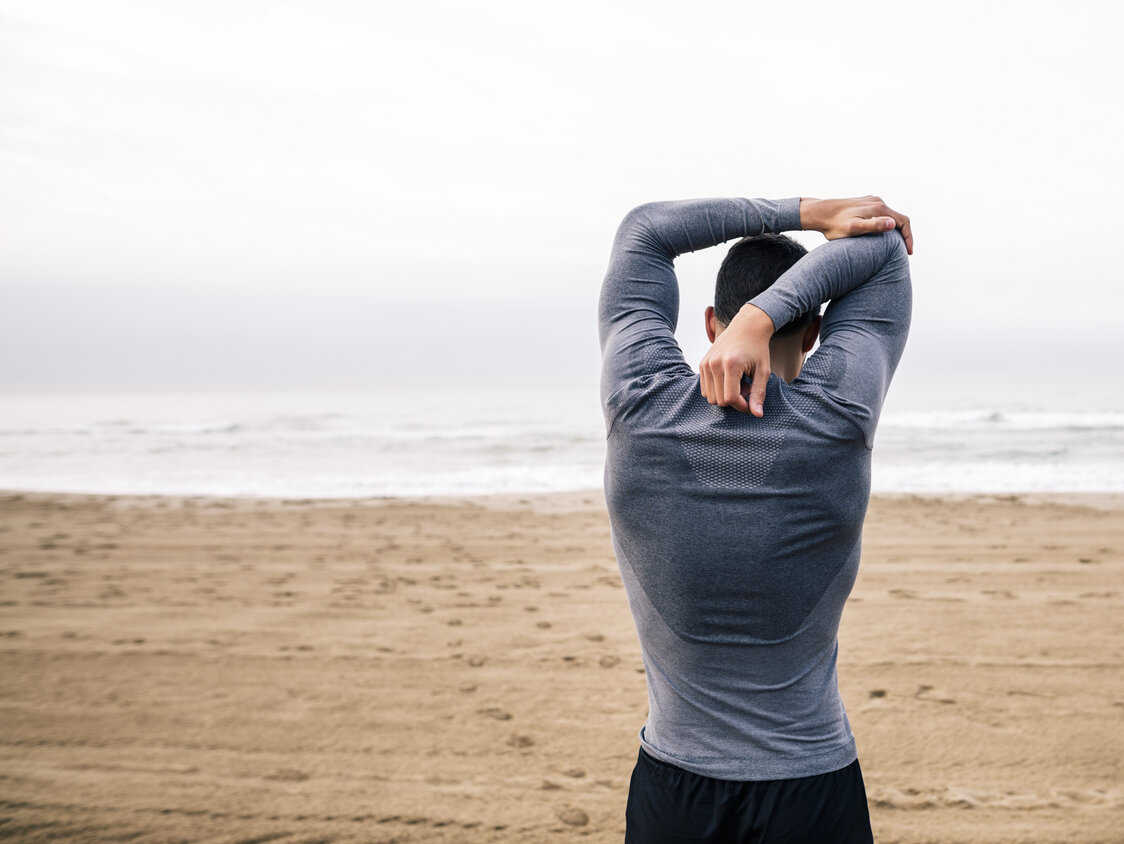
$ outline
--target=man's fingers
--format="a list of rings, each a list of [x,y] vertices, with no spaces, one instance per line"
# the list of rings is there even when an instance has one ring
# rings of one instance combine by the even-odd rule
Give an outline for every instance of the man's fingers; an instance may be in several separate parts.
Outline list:
[[[703,389],[703,393],[709,404],[716,405],[721,401],[721,391],[720,368],[714,358],[709,357],[702,362],[700,378]]]
[[[708,362],[705,358],[700,364],[699,375],[700,373],[700,389],[703,396],[707,399],[708,403],[714,404],[714,399],[711,385],[711,381],[709,371]]]
[[[913,237],[911,227],[911,223],[908,217],[901,215],[901,219],[899,222],[899,227],[906,244],[908,254],[913,255]]]
[[[861,198],[827,201],[829,209],[822,212],[824,216],[816,228],[824,234],[828,240],[892,231],[896,228],[900,231],[909,254],[913,254],[913,234],[909,217],[890,208],[878,196],[867,196]]]
[[[714,404],[721,406],[725,406],[724,400],[725,390],[725,367],[720,361],[716,361],[713,370],[712,368],[713,390]]]
[[[911,227],[911,223],[909,217],[884,206],[884,210],[894,221],[895,228],[899,229],[905,242],[908,254],[913,255],[913,239]]]
[[[770,362],[766,360],[757,364],[754,370],[749,400],[749,410],[755,416],[762,418],[768,378],[771,371]]]
[[[891,216],[878,216],[868,218],[856,217],[851,220],[849,228],[849,235],[853,236],[865,234],[878,233],[889,231],[895,228],[897,224],[896,220]]]
[[[742,412],[748,412],[748,406],[745,399],[741,394],[741,384],[744,368],[731,362],[725,365],[723,375],[722,400],[718,403],[722,406],[730,406]]]
[[[913,255],[913,239],[910,221],[908,217],[883,206],[884,214],[868,218],[857,218],[852,224],[853,234],[861,234],[890,231],[896,228],[900,230],[905,242],[908,254]]]
[[[745,365],[735,360],[722,360],[717,357],[704,357],[699,367],[700,391],[710,404],[722,407],[732,407],[747,414],[750,410],[749,403],[742,394],[742,376],[745,371]]]

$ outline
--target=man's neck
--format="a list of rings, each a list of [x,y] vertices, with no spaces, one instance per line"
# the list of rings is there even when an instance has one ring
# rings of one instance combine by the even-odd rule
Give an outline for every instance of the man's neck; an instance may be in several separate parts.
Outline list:
[[[791,383],[799,374],[803,364],[803,355],[786,354],[780,350],[776,350],[776,354],[772,349],[770,363],[772,372],[787,383]]]

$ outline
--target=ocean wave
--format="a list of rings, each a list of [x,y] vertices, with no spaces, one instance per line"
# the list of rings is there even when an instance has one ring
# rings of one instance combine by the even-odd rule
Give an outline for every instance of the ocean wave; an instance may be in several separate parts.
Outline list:
[[[603,422],[594,400],[584,395],[561,402],[551,395],[532,401],[518,395],[457,398],[453,414],[444,403],[425,402],[397,395],[360,396],[327,394],[314,396],[227,397],[215,396],[110,397],[95,402],[89,397],[29,398],[2,406],[5,425],[0,428],[0,488],[52,489],[63,491],[221,495],[282,495],[315,496],[476,494],[587,488],[601,483],[605,444]],[[881,420],[874,450],[874,488],[878,491],[1124,491],[1124,412],[1037,411],[982,404],[974,409],[887,412]]]
[[[1050,412],[1008,411],[982,409],[976,410],[898,412],[885,414],[880,421],[880,427],[940,430],[963,430],[969,428],[993,430],[1080,431],[1097,430],[1124,431],[1124,413],[1110,412]]]
[[[30,427],[0,427],[0,436],[63,436],[67,435],[82,436],[117,435],[197,435],[238,433],[250,430],[245,424],[231,422],[205,423],[174,423],[142,424],[113,422],[82,425],[46,425]]]

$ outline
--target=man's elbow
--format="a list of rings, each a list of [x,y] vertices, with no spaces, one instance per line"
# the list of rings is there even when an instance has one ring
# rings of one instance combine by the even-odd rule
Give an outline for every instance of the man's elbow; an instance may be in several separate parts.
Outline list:
[[[904,261],[908,264],[908,251],[904,236],[900,230],[895,229],[878,236],[883,238],[885,242],[887,250],[887,260],[895,262],[900,261]]]
[[[618,239],[632,235],[642,234],[652,230],[652,215],[657,209],[660,203],[648,202],[637,206],[629,211],[624,217],[618,227],[617,234]]]
[[[876,273],[882,282],[909,278],[909,255],[904,239],[899,231],[895,229],[888,232],[865,235],[860,239],[870,241],[871,257],[876,268]]]

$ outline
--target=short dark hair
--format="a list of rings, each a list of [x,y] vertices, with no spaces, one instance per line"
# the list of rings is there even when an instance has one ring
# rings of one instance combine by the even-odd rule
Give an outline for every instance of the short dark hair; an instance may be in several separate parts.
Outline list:
[[[770,233],[743,238],[731,247],[722,263],[717,275],[714,304],[716,318],[724,325],[728,325],[744,304],[765,290],[807,253],[805,247],[786,235]],[[813,311],[799,316],[783,326],[777,326],[777,333],[790,334],[805,327],[819,312],[818,305]]]

